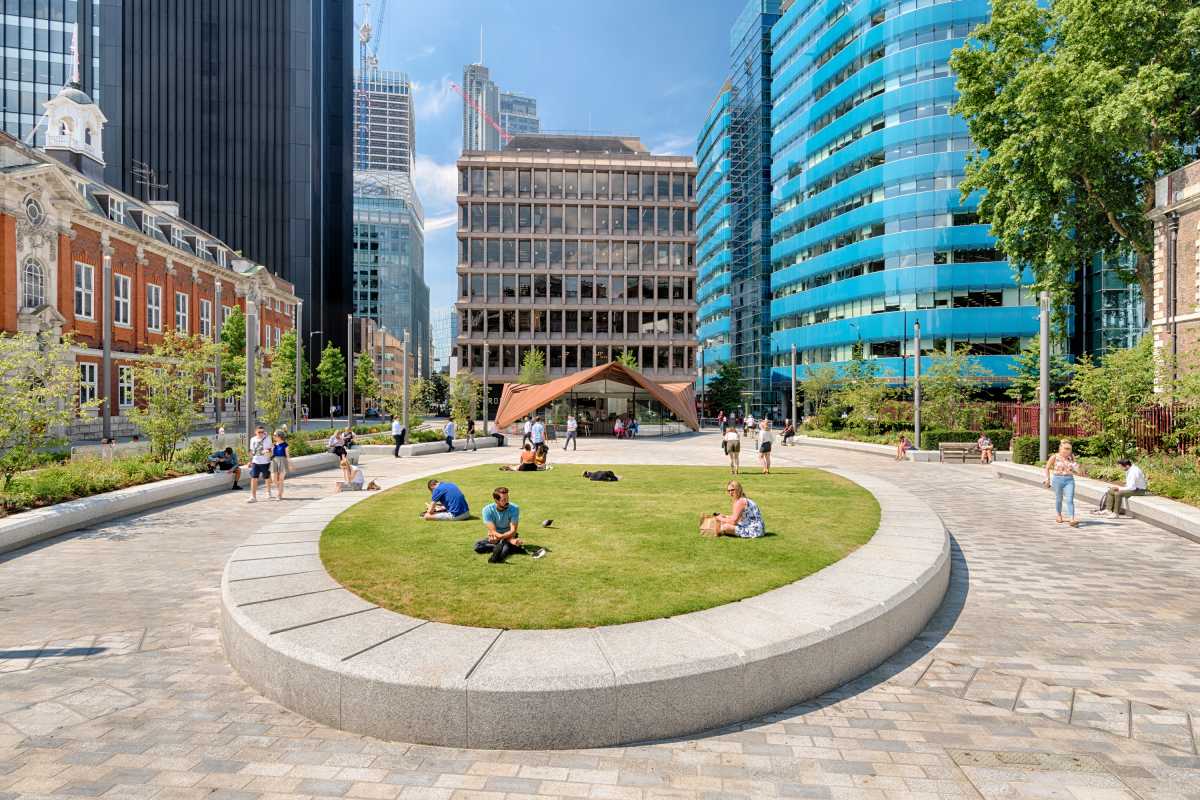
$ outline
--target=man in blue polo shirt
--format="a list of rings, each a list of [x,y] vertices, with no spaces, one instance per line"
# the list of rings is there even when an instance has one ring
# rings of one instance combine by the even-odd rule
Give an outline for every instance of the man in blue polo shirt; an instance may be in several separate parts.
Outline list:
[[[469,506],[462,492],[456,484],[433,479],[427,482],[427,487],[431,492],[431,501],[424,514],[424,519],[434,521],[461,521],[466,520],[470,517]]]
[[[476,545],[476,552],[491,552],[489,563],[501,563],[511,554],[525,551],[522,540],[518,538],[519,512],[518,506],[509,502],[509,491],[507,487],[497,487],[492,494],[494,502],[484,507],[483,519],[487,532],[487,538]]]

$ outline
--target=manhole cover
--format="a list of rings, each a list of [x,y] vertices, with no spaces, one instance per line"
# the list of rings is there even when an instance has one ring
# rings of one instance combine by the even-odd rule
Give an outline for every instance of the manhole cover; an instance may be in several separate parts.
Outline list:
[[[1108,773],[1103,765],[1096,759],[1087,755],[1046,753],[1023,751],[1001,751],[949,750],[949,754],[956,764],[962,767],[998,768],[1012,770],[1094,773]]]

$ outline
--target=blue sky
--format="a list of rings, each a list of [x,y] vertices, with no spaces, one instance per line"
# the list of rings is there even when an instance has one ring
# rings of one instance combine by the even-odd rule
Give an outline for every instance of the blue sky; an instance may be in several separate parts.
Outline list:
[[[630,134],[638,136],[653,152],[692,154],[697,131],[727,71],[729,29],[745,0],[449,0],[389,0],[381,29],[378,55],[381,68],[405,70],[414,84],[417,147],[416,182],[426,215],[425,277],[431,291],[431,309],[451,305],[455,291],[455,161],[461,151],[461,100],[449,83],[461,83],[463,65],[479,60],[480,25],[484,32],[484,62],[501,88],[537,97],[543,130]],[[371,0],[372,24],[381,1]]]

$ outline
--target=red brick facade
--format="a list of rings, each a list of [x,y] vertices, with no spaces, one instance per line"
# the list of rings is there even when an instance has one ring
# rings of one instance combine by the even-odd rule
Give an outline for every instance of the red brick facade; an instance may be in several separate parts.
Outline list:
[[[1155,224],[1153,330],[1156,347],[1165,355],[1174,352],[1178,354],[1178,362],[1183,369],[1200,369],[1200,160],[1159,179],[1156,194],[1156,206],[1151,216]]]

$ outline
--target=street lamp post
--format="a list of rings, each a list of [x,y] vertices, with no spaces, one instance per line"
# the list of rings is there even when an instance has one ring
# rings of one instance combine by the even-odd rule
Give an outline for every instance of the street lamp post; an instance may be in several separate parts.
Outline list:
[[[259,340],[258,304],[259,298],[257,288],[253,287],[246,293],[246,347],[245,351],[246,361],[245,396],[244,410],[245,414],[245,432],[248,437],[253,432],[256,420],[255,388],[257,369],[257,355]]]
[[[790,348],[791,362],[791,400],[790,404],[791,414],[791,422],[794,427],[798,425],[797,386],[797,349],[795,343]]]
[[[1040,298],[1039,323],[1040,321],[1039,376],[1039,455],[1040,461],[1044,462],[1048,459],[1049,443],[1049,316],[1050,300],[1048,291],[1041,291]]]
[[[489,411],[488,404],[489,400],[488,367],[489,358],[488,357],[490,348],[485,346],[484,350],[483,369],[482,397],[483,405],[483,418],[484,436],[488,435],[489,416]]]
[[[106,233],[102,240],[102,278],[104,287],[102,309],[102,383],[103,387],[102,434],[103,439],[112,439],[111,400],[112,332],[114,311],[112,257],[113,250]]]
[[[224,319],[222,300],[222,281],[218,278],[215,283],[215,293],[214,306],[215,324],[213,330],[214,343],[218,344],[215,358],[214,371],[214,382],[215,392],[213,401],[214,409],[214,421],[217,428],[221,427],[223,404],[223,386],[222,363],[223,350],[220,345]]]
[[[402,425],[406,435],[411,442],[412,438],[408,428],[409,422],[409,391],[408,368],[408,353],[409,333],[408,329],[404,329],[403,334],[401,358],[402,378]]]
[[[348,313],[347,318],[347,357],[346,361],[347,367],[347,427],[352,429],[354,422],[354,379],[355,371],[353,315]]]
[[[914,324],[915,351],[914,370],[914,446],[920,448],[921,424],[921,387],[920,383],[921,373],[921,331],[919,319]]]
[[[294,329],[295,333],[295,362],[294,407],[295,430],[299,431],[302,423],[301,400],[301,389],[303,348],[301,338],[302,306],[302,300],[298,300],[295,307]]]

